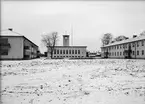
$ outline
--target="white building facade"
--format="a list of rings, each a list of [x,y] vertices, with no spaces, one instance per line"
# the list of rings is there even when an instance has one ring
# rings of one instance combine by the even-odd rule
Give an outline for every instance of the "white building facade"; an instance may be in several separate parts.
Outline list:
[[[0,43],[0,59],[11,59],[9,60],[18,59],[30,59],[37,58],[38,56],[38,46],[24,36],[21,35],[17,33],[12,31],[13,30],[9,30],[1,32]]]
[[[139,37],[134,37],[130,39],[124,40],[118,42],[112,43],[108,45],[101,47],[101,57],[104,58],[130,58],[137,59],[135,58],[140,59],[145,59],[145,36],[137,36]]]
[[[86,58],[86,50],[87,46],[69,46],[69,35],[63,35],[63,46],[55,46],[55,48],[52,58]],[[50,56],[50,54],[48,53],[49,58]]]

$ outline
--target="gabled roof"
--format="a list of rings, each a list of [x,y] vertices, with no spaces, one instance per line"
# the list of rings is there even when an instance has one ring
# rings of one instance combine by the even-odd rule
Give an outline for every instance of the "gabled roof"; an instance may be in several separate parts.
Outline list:
[[[22,37],[27,40],[33,44],[37,47],[39,47],[37,45],[23,35],[19,33],[12,31],[8,29],[9,30],[4,30],[0,32],[1,34],[0,35],[3,37]]]
[[[143,36],[139,36],[137,37],[128,39],[117,42],[116,42],[103,46],[104,47],[112,46],[121,44],[133,42],[141,40],[145,40],[145,35],[141,35]]]
[[[16,32],[9,30],[5,30],[1,31],[1,36],[24,36]]]

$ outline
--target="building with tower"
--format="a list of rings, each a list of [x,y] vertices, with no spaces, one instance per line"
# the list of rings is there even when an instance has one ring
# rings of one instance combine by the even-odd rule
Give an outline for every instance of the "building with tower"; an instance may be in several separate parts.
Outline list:
[[[86,50],[87,46],[70,46],[69,43],[70,42],[69,39],[69,35],[63,35],[63,46],[55,46],[55,49],[53,54],[53,58],[86,58]],[[48,58],[50,56],[49,52],[48,54]]]

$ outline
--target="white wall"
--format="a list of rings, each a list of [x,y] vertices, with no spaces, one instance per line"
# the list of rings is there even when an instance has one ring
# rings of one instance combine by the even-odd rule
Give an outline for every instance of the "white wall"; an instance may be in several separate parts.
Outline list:
[[[59,47],[54,49],[59,50],[59,54],[53,54],[53,58],[55,58],[59,57],[59,59],[61,55],[62,57],[62,58],[67,56],[70,57],[74,56],[74,58],[79,58],[79,55],[81,59],[81,57],[84,58],[86,57],[86,48],[76,47],[71,48],[73,47]],[[60,50],[62,50],[62,54],[60,54]],[[63,54],[63,50],[65,50],[65,54]],[[66,50],[68,50],[68,54],[66,54]],[[69,50],[71,50],[71,54],[69,54]],[[72,50],[74,50],[74,54],[72,54]],[[77,50],[77,54],[75,54],[75,50]],[[80,50],[80,54],[78,54],[78,50]],[[48,56],[49,57],[50,57],[49,53]]]
[[[8,43],[10,43],[10,47],[8,53],[8,55],[1,55],[1,58],[4,59],[22,59],[23,57],[23,38],[21,37],[7,37],[8,39]]]
[[[137,42],[132,42],[131,45],[131,50],[135,52],[134,56],[132,53],[131,56],[133,58],[141,58],[145,59],[145,39],[144,41],[144,46],[142,46],[142,42],[140,41],[138,41],[139,45],[137,48],[137,44],[136,46]],[[114,49],[110,48],[112,49],[107,51],[110,52],[111,52],[111,56],[108,56],[108,58],[124,58],[124,55],[123,54],[124,50],[127,50],[129,45],[128,44],[127,42],[127,47],[124,49],[122,44],[122,48],[120,48],[120,44],[118,49],[116,48],[117,49],[113,48]],[[102,50],[102,57],[104,57],[103,52],[105,51],[106,53],[106,49],[104,50]],[[112,52],[115,53],[116,51],[116,57],[114,54],[112,57]],[[142,50],[144,50],[144,55],[142,55]],[[132,43],[135,43],[135,45],[133,48]],[[137,51],[139,51],[139,55],[137,55]],[[118,57],[117,52],[119,52],[119,56]],[[122,52],[121,56],[120,53],[120,52]],[[107,46],[107,48],[108,48],[108,47]],[[136,55],[135,56],[135,54],[136,54]]]

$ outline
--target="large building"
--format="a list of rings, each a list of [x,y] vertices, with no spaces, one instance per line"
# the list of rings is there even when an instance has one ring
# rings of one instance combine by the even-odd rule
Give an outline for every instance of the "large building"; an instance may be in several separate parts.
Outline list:
[[[11,60],[16,59],[30,59],[37,58],[38,56],[38,51],[39,53],[38,46],[31,41],[29,39],[22,35],[13,31],[12,29],[8,29],[8,30],[1,31],[0,42],[0,59],[13,59]]]
[[[101,56],[104,58],[130,58],[137,59],[135,58],[145,59],[145,36],[133,36],[133,38],[128,39],[117,42],[112,43],[104,46],[102,47],[101,48]]]
[[[69,35],[63,35],[63,46],[55,46],[55,49],[53,54],[53,58],[86,58],[86,47],[88,46],[70,46],[69,43]],[[48,57],[50,57],[50,55],[48,52]]]

